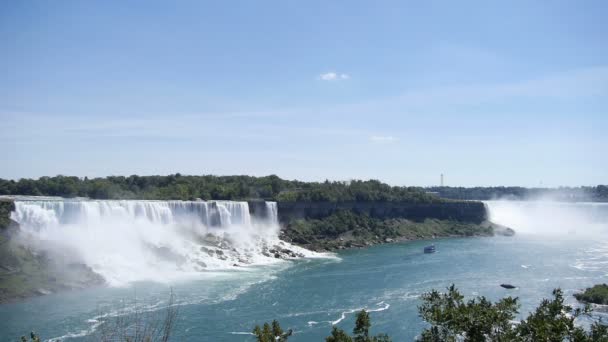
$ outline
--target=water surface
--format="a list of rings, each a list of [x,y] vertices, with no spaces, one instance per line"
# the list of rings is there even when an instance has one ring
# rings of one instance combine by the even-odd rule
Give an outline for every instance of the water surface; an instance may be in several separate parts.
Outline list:
[[[538,305],[539,301],[550,296],[553,288],[560,287],[566,292],[568,302],[575,303],[571,293],[588,286],[607,281],[608,243],[597,239],[551,238],[520,235],[512,238],[502,237],[435,240],[438,252],[434,254],[422,254],[422,248],[428,241],[422,241],[378,246],[366,249],[341,251],[336,259],[309,259],[253,268],[249,270],[210,273],[199,279],[167,284],[139,282],[126,287],[93,289],[45,296],[18,303],[0,306],[0,340],[11,340],[33,329],[46,338],[74,336],[70,341],[84,340],[105,319],[102,315],[123,313],[133,309],[154,310],[162,308],[172,287],[181,306],[174,340],[253,341],[252,336],[247,334],[257,324],[277,318],[285,328],[292,328],[295,332],[290,341],[321,341],[330,333],[332,323],[350,331],[354,324],[354,311],[364,308],[372,311],[373,333],[386,332],[396,341],[411,341],[426,325],[417,315],[418,296],[427,290],[445,288],[454,282],[466,296],[483,295],[495,300],[507,295],[520,296],[523,314]],[[515,291],[500,288],[500,283],[511,283],[519,287]]]

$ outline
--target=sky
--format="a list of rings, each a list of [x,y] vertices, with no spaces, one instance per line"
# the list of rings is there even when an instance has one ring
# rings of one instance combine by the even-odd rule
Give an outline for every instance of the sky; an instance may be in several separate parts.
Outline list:
[[[0,1],[0,178],[16,179],[58,175],[88,176],[172,174],[261,175],[275,174],[285,179],[318,180],[379,179],[393,185],[436,186],[443,172],[446,186],[572,186],[608,184],[608,1],[264,1]]]

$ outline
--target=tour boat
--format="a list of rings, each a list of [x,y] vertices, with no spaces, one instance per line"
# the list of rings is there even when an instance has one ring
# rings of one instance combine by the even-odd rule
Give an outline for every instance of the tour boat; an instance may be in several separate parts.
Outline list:
[[[435,245],[433,245],[435,244],[424,247],[424,253],[435,253],[436,251]]]

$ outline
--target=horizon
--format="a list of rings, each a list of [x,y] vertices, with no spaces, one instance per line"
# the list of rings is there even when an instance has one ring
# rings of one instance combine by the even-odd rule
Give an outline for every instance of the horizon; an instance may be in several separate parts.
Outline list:
[[[434,186],[443,172],[446,184],[465,187],[510,184],[526,187],[578,186],[607,183],[608,159],[600,157],[608,150],[608,27],[606,2],[517,2],[489,5],[482,1],[447,3],[408,3],[385,1],[376,4],[313,1],[305,4],[279,1],[258,4],[166,3],[151,1],[144,7],[113,1],[83,4],[71,1],[56,3],[5,3],[0,6],[0,62],[5,76],[0,81],[0,178],[14,179],[63,174],[97,177],[113,174],[248,174],[254,176],[275,174],[304,181],[377,179],[392,185]]]

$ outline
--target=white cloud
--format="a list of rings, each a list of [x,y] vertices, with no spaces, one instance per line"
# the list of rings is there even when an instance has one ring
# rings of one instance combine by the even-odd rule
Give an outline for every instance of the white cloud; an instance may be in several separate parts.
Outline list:
[[[351,77],[347,74],[343,73],[340,74],[335,72],[329,72],[321,74],[318,77],[319,80],[326,81],[333,81],[346,80],[350,78]]]
[[[372,142],[377,143],[390,143],[397,142],[399,139],[397,137],[391,136],[372,136],[368,139]]]

